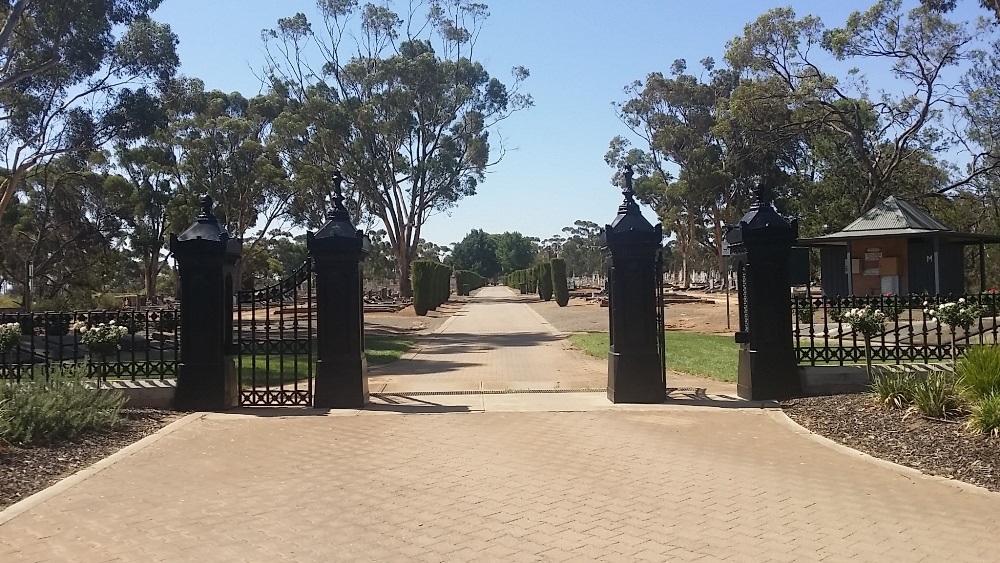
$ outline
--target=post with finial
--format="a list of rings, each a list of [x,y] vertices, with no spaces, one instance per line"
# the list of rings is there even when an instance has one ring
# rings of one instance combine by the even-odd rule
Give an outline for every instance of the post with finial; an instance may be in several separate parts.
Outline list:
[[[232,347],[233,315],[233,296],[239,285],[234,278],[236,267],[242,251],[242,240],[232,238],[212,211],[213,199],[206,195],[201,199],[201,212],[191,226],[178,236],[171,234],[170,249],[176,259],[179,270],[180,324],[180,356],[174,405],[175,409],[189,411],[224,410],[238,405],[239,389]]]
[[[610,338],[607,393],[610,400],[616,403],[662,403],[666,397],[666,387],[658,343],[659,339],[657,292],[661,274],[657,265],[657,256],[661,248],[662,226],[658,223],[654,226],[644,218],[635,199],[632,167],[627,165],[624,172],[623,202],[614,221],[603,229],[601,236],[602,249],[610,254],[611,264],[609,275],[609,316]]]
[[[775,211],[772,193],[768,186],[762,186],[755,190],[755,200],[738,225],[726,234],[737,279],[739,330],[735,335],[739,349],[737,394],[742,398],[750,400],[778,400],[794,397],[802,392],[792,334],[790,266],[793,245],[798,235],[797,220],[788,221]]]
[[[344,204],[341,173],[337,171],[333,177],[334,189],[332,204],[327,223],[316,233],[307,232],[307,247],[314,264],[316,283],[317,354],[318,358],[315,386],[314,406],[322,408],[362,408],[368,401],[367,367],[364,351],[363,275],[362,264],[369,252],[370,242],[367,236],[355,227]]]

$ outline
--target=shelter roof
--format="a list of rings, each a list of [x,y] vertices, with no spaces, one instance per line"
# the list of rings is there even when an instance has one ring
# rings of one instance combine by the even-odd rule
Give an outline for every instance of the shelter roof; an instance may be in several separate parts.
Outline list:
[[[839,232],[808,239],[798,239],[797,244],[801,246],[820,246],[845,244],[851,240],[870,238],[915,237],[937,235],[947,241],[962,244],[971,244],[1000,242],[1000,236],[957,232],[950,229],[932,217],[924,210],[911,203],[894,196],[890,196],[857,219]]]

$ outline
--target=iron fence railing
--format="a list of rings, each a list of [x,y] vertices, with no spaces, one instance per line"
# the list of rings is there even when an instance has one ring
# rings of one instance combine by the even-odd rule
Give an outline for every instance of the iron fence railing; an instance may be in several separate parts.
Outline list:
[[[865,359],[864,335],[855,332],[842,318],[843,312],[871,305],[886,313],[887,317],[882,330],[871,337],[871,360],[876,363],[939,362],[949,360],[967,346],[980,344],[993,345],[998,343],[998,308],[1000,304],[1000,293],[989,292],[977,294],[938,296],[920,295],[889,295],[857,297],[792,297],[793,336],[796,359],[800,365],[864,363]],[[925,312],[929,307],[950,302],[958,303],[959,299],[978,306],[979,314],[968,330],[941,323]]]
[[[16,323],[20,325],[22,337],[14,349],[0,354],[0,378],[17,381],[47,379],[56,371],[71,366],[80,366],[87,377],[103,380],[114,379],[162,379],[175,377],[179,358],[180,311],[174,308],[158,309],[20,313],[0,313],[0,324]],[[91,353],[81,338],[81,334],[71,328],[74,323],[81,322],[90,326],[111,322],[127,328],[127,334],[118,341],[118,351],[112,354]]]

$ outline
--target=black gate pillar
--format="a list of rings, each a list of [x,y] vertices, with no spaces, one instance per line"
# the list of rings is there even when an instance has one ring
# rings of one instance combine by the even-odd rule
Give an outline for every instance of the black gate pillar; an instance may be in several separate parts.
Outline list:
[[[615,220],[602,231],[602,248],[611,255],[611,266],[609,278],[609,315],[610,341],[608,375],[608,398],[614,403],[662,403],[666,398],[666,388],[658,343],[662,326],[657,327],[658,317],[657,293],[660,273],[656,262],[662,239],[662,227],[659,223],[654,227],[642,215],[634,198],[631,167],[626,167],[624,198]]]
[[[341,192],[342,178],[338,172],[334,178],[333,210],[328,216],[328,221],[315,235],[307,232],[307,245],[316,276],[316,291],[318,358],[316,375],[314,405],[321,408],[362,408],[368,401],[367,367],[364,350],[363,287],[362,263],[368,252],[370,244],[363,232],[356,229],[343,203],[344,197]]]
[[[757,189],[756,200],[737,226],[730,230],[726,237],[731,249],[737,280],[740,331],[735,334],[736,342],[740,344],[737,393],[742,398],[752,400],[780,400],[801,394],[801,387],[792,334],[791,295],[789,264],[793,244],[798,237],[797,220],[788,222],[775,211],[769,189],[765,187]]]
[[[233,298],[237,285],[234,281],[235,267],[242,250],[242,241],[230,238],[227,231],[212,212],[212,199],[207,195],[201,199],[202,211],[191,226],[179,236],[170,235],[170,249],[177,261],[179,272],[180,320],[180,359],[174,405],[177,410],[222,410],[238,406],[239,385],[232,354]]]

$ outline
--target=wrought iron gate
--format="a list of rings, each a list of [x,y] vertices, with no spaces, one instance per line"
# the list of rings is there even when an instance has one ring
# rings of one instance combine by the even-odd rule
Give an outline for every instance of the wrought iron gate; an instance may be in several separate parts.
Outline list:
[[[657,345],[660,359],[661,377],[664,384],[666,387],[666,360],[665,337],[665,307],[663,285],[663,276],[664,272],[663,261],[663,251],[662,248],[656,253],[656,297],[657,308],[656,312],[657,324]]]
[[[307,258],[305,262],[289,276],[275,285],[255,290],[244,290],[237,293],[234,324],[235,340],[241,406],[263,406],[312,405],[315,356],[315,302],[311,259]]]

